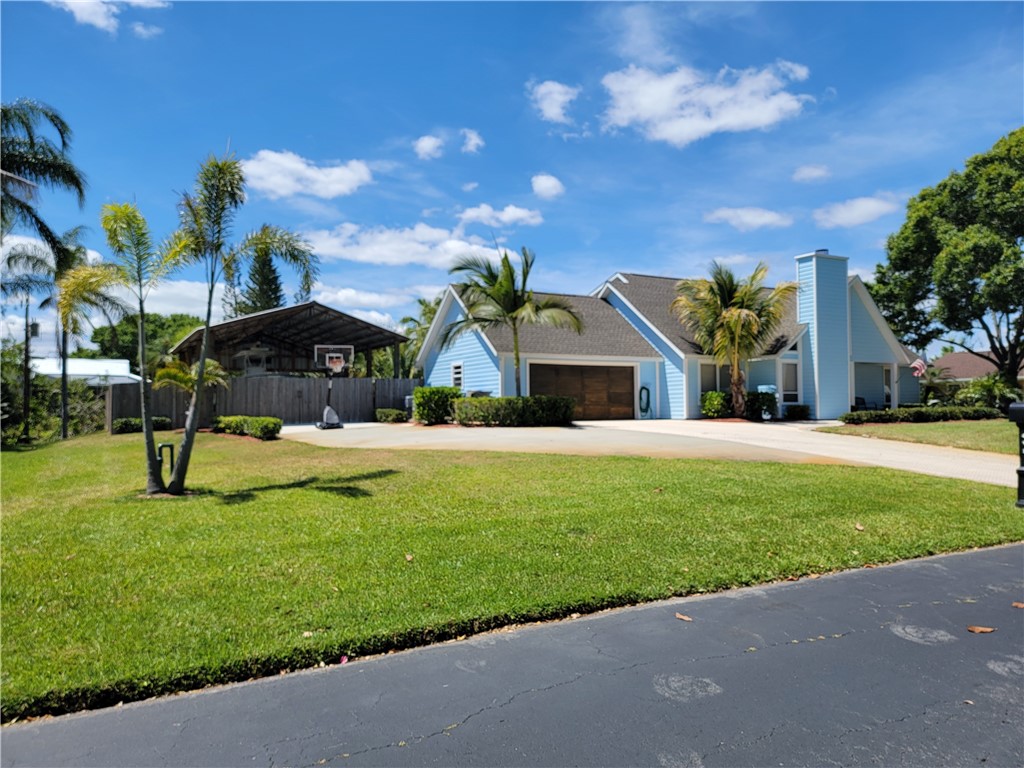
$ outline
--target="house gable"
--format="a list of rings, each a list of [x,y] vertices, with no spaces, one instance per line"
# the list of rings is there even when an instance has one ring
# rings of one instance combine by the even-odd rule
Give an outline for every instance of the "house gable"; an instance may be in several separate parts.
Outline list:
[[[850,326],[851,354],[853,362],[893,363],[907,366],[914,358],[909,359],[906,350],[898,341],[860,278],[855,275],[848,277],[850,310]]]

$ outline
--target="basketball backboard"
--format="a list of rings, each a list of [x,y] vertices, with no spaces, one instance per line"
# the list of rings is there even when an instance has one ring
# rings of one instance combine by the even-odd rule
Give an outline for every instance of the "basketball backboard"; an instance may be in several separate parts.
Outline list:
[[[339,355],[342,357],[344,366],[350,366],[354,355],[354,347],[351,345],[314,345],[314,351],[315,365],[318,370],[330,370],[329,360],[336,361]]]

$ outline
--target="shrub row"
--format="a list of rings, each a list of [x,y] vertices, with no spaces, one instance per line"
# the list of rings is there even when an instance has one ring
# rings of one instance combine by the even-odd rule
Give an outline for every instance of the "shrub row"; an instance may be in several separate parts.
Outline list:
[[[415,387],[413,394],[413,419],[427,425],[443,424],[454,418],[454,401],[462,396],[461,388],[437,386],[438,387]]]
[[[282,419],[274,417],[248,416],[222,416],[217,418],[213,430],[217,433],[225,433],[237,435],[247,435],[262,440],[271,440],[276,439],[283,425]]]
[[[492,397],[460,398],[455,401],[455,421],[464,426],[501,426],[510,427],[561,426],[571,424],[576,403],[571,397],[537,395],[522,397]]]
[[[789,404],[784,407],[783,419],[790,421],[801,421],[810,419],[810,406],[805,404]]]
[[[119,418],[113,420],[111,427],[112,434],[142,433],[143,429],[142,418]],[[170,417],[158,416],[153,416],[152,421],[154,431],[166,431],[172,429],[172,423]]]
[[[407,413],[403,409],[383,408],[378,408],[375,412],[376,421],[382,423],[403,423],[408,421],[409,417]]]
[[[986,407],[941,407],[907,408],[899,408],[887,410],[868,410],[845,413],[838,419],[846,424],[952,421],[961,420],[980,420],[1002,418],[999,409]]]
[[[753,391],[746,392],[744,417],[750,420],[759,421],[763,420],[763,413],[768,412],[774,419],[778,414],[778,402],[776,394]],[[708,418],[725,418],[733,415],[731,393],[720,391],[709,391],[702,394],[701,399],[701,414]],[[793,419],[805,419],[809,417],[809,408],[805,406],[797,406],[789,405],[786,410],[786,418]],[[798,409],[794,415],[793,411],[794,407]]]

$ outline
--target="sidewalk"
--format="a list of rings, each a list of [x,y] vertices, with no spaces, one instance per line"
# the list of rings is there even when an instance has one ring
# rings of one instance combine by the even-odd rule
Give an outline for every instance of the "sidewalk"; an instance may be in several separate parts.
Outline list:
[[[1016,488],[1018,459],[1014,456],[817,432],[815,428],[839,422],[766,423],[684,420],[579,421],[573,428],[464,428],[456,426],[425,427],[408,424],[351,424],[337,430],[318,430],[311,426],[286,426],[280,437],[322,446],[373,449],[500,451],[581,455],[612,455],[806,463],[835,463],[878,466]]]

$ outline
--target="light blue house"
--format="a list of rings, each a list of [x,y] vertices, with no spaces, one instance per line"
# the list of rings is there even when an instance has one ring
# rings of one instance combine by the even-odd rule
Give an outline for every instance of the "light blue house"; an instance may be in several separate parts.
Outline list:
[[[560,296],[571,303],[584,322],[584,332],[528,325],[520,330],[522,393],[571,395],[577,399],[576,419],[700,419],[700,396],[708,390],[729,390],[729,366],[720,366],[700,348],[670,310],[678,279],[618,272],[587,296]],[[918,382],[910,366],[918,357],[898,342],[859,277],[849,275],[847,259],[821,250],[795,257],[799,291],[787,311],[776,337],[745,365],[748,390],[767,385],[776,386],[780,408],[794,404],[807,405],[812,419],[830,419],[857,407],[893,407],[903,402],[916,402],[919,396]],[[444,350],[439,343],[444,328],[464,316],[466,309],[454,287],[449,285],[418,358],[427,386],[457,386],[466,391],[508,396],[516,394],[511,336],[507,330],[466,333]]]

